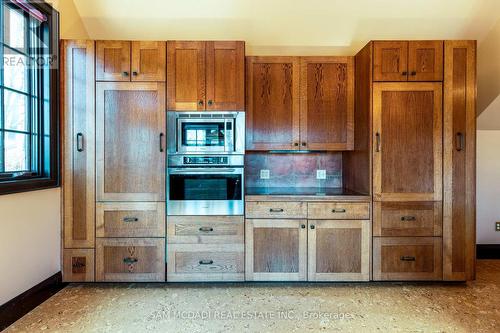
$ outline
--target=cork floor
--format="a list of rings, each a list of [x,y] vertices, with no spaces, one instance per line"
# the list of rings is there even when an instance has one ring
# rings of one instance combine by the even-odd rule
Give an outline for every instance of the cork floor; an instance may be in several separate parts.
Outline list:
[[[8,328],[7,332],[186,332],[444,332],[500,332],[500,261],[484,260],[478,262],[477,280],[468,284],[414,283],[301,284],[297,283],[233,284],[71,284]]]

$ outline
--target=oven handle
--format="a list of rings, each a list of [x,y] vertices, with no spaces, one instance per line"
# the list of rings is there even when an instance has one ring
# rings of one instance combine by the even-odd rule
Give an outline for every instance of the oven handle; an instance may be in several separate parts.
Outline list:
[[[208,173],[225,174],[241,174],[243,173],[243,169],[239,168],[240,169],[234,168],[188,168],[190,169],[184,168],[179,168],[175,169],[170,169],[169,173],[172,174],[204,174]]]

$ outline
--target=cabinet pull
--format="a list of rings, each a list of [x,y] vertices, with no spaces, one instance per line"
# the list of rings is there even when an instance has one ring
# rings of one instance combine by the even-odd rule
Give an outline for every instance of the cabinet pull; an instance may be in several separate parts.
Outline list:
[[[212,100],[208,100],[208,106],[212,106],[213,105],[213,101]]]
[[[345,213],[346,211],[346,209],[332,209],[332,213]]]
[[[280,208],[271,208],[269,211],[273,213],[277,213],[285,211],[284,210]]]
[[[302,142],[302,146],[306,147],[305,146],[307,145],[306,142]]]
[[[204,103],[203,100],[199,100],[198,103],[199,106],[203,106]]]
[[[306,228],[306,225],[305,224],[301,224],[301,228],[304,229]]]
[[[211,227],[201,227],[200,226],[199,231],[204,232],[213,232],[214,229]]]
[[[412,75],[410,76],[416,76],[417,72],[416,74],[416,71],[412,71],[410,74]]]
[[[130,265],[138,262],[138,259],[136,258],[131,257],[127,257],[123,259],[123,262],[126,264]]]
[[[404,71],[400,74],[402,74],[402,76],[407,76],[407,71]]]
[[[126,77],[130,74],[126,71],[125,71],[121,73],[123,74],[122,75]]]
[[[414,261],[417,259],[413,256],[401,256],[400,259],[402,261]]]
[[[138,222],[139,220],[138,218],[134,217],[124,217],[123,220],[124,222],[129,223],[134,222]]]
[[[137,71],[133,71],[132,74],[134,76],[138,76],[138,72]]]
[[[463,133],[459,132],[456,135],[456,149],[457,151],[461,151],[464,150],[464,137]]]
[[[299,146],[299,144],[300,143],[296,142],[295,141],[294,146],[298,147],[296,146]]]
[[[199,263],[201,265],[210,265],[214,263],[213,260],[200,260]]]
[[[376,152],[380,152],[381,148],[381,137],[380,133],[377,132],[375,135],[376,139]]]
[[[160,152],[164,152],[163,143],[163,141],[164,133],[160,133],[159,136],[159,150]]]
[[[401,221],[416,221],[416,217],[414,216],[402,216],[401,219]]]
[[[313,229],[315,229],[315,225],[311,225],[310,228],[311,229],[315,230]]]
[[[84,150],[84,138],[82,133],[77,133],[76,137],[76,141],[77,151],[79,152],[83,152]]]

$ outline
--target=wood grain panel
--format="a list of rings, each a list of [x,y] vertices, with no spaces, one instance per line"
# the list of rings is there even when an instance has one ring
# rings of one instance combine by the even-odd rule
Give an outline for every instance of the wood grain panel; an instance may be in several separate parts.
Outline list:
[[[94,101],[95,97],[94,78],[94,62],[95,50],[93,41],[84,41],[64,40],[61,45],[61,74],[62,118],[64,126],[62,126],[63,158],[63,212],[64,248],[94,248],[94,243],[95,217],[94,218],[95,202],[95,117]]]
[[[96,81],[130,81],[131,72],[130,68],[131,64],[131,46],[129,41],[115,41],[108,40],[104,41],[96,41]]]
[[[354,221],[344,220],[309,220],[308,243],[308,281],[369,281],[370,277],[370,250],[371,246],[370,225],[370,220],[358,220]]]
[[[407,81],[408,75],[408,41],[375,41],[373,45],[374,50],[373,71],[373,81]]]
[[[445,41],[445,67],[444,126],[444,210],[443,231],[444,253],[444,280],[471,280],[475,278],[475,231],[476,227],[475,214],[475,172],[476,112],[476,41]]]
[[[379,201],[440,201],[442,196],[442,88],[440,83],[376,83],[374,87],[374,138],[373,142],[374,184],[374,200]]]
[[[211,41],[206,43],[206,81],[207,101],[206,110],[220,110],[241,111],[245,111],[245,95],[244,82],[245,78],[244,74],[245,66],[245,44],[241,41]]]
[[[284,202],[286,201],[279,202],[263,201],[261,202],[246,202],[245,209],[245,214],[246,218],[307,218],[307,202]]]
[[[168,216],[167,229],[168,243],[173,244],[186,243],[190,244],[231,243],[244,243],[244,216]]]
[[[374,236],[442,236],[442,202],[374,202],[373,231]]]
[[[131,71],[131,81],[165,81],[166,77],[166,42],[150,41],[133,41],[132,44]]]
[[[63,282],[94,282],[94,249],[63,249],[63,265],[62,263]]]
[[[165,184],[164,180],[165,166],[165,153],[163,148],[165,145],[164,141],[165,125],[165,83],[140,83],[98,83],[96,97],[96,138],[97,142],[96,157],[96,165],[97,201],[164,201]]]
[[[205,65],[205,42],[197,41],[169,41],[167,44],[167,100],[168,110],[205,110],[206,96],[205,86],[206,80]]]
[[[343,220],[347,220],[364,219],[362,220],[370,219],[370,203],[354,203],[344,202],[340,203],[334,202],[326,202],[324,203],[308,203],[308,215],[307,215],[309,219],[327,219],[334,220],[338,219]]]
[[[247,115],[246,146],[247,150],[290,150],[299,149],[299,117],[300,107],[299,96],[300,92],[299,87],[300,64],[298,57],[246,57],[246,81]]]
[[[408,45],[408,81],[443,81],[443,41],[427,41],[410,41]]]
[[[316,150],[352,150],[354,145],[354,57],[301,57],[300,62],[301,69],[300,86],[300,98],[301,102],[300,111],[300,140],[301,149]]]

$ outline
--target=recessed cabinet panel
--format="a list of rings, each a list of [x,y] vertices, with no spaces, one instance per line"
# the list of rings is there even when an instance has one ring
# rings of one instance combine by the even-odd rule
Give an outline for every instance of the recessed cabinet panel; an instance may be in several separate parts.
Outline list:
[[[134,41],[132,44],[131,81],[165,81],[166,75],[166,42],[144,41]]]
[[[130,81],[131,74],[130,71],[131,43],[127,41],[96,41],[96,81]]]

